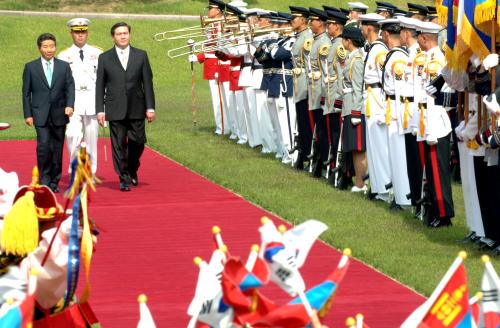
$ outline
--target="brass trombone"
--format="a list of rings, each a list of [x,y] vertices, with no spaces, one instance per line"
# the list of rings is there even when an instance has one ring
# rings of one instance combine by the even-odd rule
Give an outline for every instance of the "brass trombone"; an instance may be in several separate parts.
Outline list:
[[[214,24],[220,22],[223,24],[225,21],[225,17],[217,18],[209,18],[205,16],[200,16],[200,25],[198,25],[182,28],[156,33],[153,37],[154,40],[159,42],[167,40],[170,40],[169,34],[178,33],[185,33],[194,35],[196,33],[200,34],[207,29],[211,27],[210,25],[216,25]],[[174,38],[178,37],[181,38],[185,35],[181,35],[177,36],[174,36]],[[199,36],[194,36],[197,37]]]

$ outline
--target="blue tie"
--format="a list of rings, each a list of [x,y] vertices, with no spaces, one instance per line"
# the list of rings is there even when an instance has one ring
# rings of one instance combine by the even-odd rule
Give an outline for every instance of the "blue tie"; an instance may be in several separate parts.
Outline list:
[[[46,65],[47,65],[46,74],[47,81],[49,86],[51,86],[52,80],[52,75],[51,62],[47,62]]]

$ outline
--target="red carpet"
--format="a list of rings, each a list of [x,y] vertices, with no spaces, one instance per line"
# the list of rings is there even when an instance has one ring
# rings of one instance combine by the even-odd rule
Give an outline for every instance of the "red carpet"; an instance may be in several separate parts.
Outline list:
[[[278,219],[234,194],[211,182],[153,151],[147,148],[144,153],[139,177],[140,185],[128,193],[121,193],[118,189],[118,179],[113,170],[111,158],[105,163],[102,150],[99,159],[98,175],[104,179],[93,196],[89,211],[102,230],[93,260],[91,304],[104,327],[136,327],[138,319],[137,295],[144,292],[149,298],[148,304],[159,327],[185,327],[189,319],[186,314],[187,307],[193,295],[198,271],[192,261],[194,256],[200,256],[208,260],[212,245],[211,227],[216,224],[221,227],[224,240],[232,253],[247,257],[251,244],[260,242],[257,230],[261,216],[267,215],[277,221]],[[362,312],[365,316],[365,322],[373,328],[380,327],[397,327],[414,308],[423,301],[423,297],[358,261],[353,261],[345,278],[341,284],[325,323],[331,327],[345,327],[345,318]],[[32,166],[36,163],[35,142],[31,141],[0,142],[0,167],[7,171],[15,171],[19,174],[21,183],[29,183]],[[339,252],[324,244],[318,242],[313,248],[302,271],[307,287],[319,283],[336,265],[340,257]],[[289,298],[274,286],[264,292],[279,303],[283,303]],[[68,179],[65,173],[60,187],[66,188]],[[108,139],[108,157],[111,152]]]

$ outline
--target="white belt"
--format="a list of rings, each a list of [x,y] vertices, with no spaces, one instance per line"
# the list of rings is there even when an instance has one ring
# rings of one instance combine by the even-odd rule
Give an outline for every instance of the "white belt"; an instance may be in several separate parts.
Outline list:
[[[234,67],[230,67],[230,71],[240,71],[240,67],[238,66],[232,66]]]
[[[218,58],[214,55],[216,54],[210,53],[206,53],[205,56],[205,58],[210,59],[216,59]]]

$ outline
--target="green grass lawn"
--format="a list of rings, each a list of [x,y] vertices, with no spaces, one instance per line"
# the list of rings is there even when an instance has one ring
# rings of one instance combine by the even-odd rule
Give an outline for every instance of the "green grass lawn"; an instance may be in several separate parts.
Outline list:
[[[148,51],[153,68],[157,102],[158,121],[147,126],[148,146],[187,166],[200,174],[293,223],[297,223],[311,218],[319,219],[329,225],[329,229],[321,238],[337,249],[351,247],[355,257],[424,294],[429,295],[463,246],[455,242],[467,233],[465,222],[462,196],[459,185],[453,188],[457,216],[453,227],[437,230],[427,229],[409,213],[391,213],[385,205],[371,202],[360,196],[335,190],[322,181],[314,180],[304,173],[296,172],[280,163],[271,156],[262,156],[258,149],[251,149],[237,145],[226,138],[216,137],[213,133],[213,120],[207,83],[201,79],[201,66],[196,67],[196,91],[198,115],[198,129],[193,131],[191,121],[191,73],[186,58],[169,60],[166,55],[167,49],[183,43],[157,43],[152,40],[152,35],[159,31],[175,28],[188,23],[132,20],[132,44]],[[52,18],[0,17],[0,46],[3,51],[0,61],[2,80],[0,87],[0,121],[10,122],[13,127],[0,135],[1,139],[20,139],[35,138],[34,130],[24,125],[21,104],[21,78],[24,63],[37,57],[36,38],[42,32],[53,32],[57,36],[60,51],[71,44],[69,34],[65,26],[66,19]],[[94,19],[90,33],[90,43],[107,49],[112,46],[109,29],[115,20]],[[469,245],[464,248],[469,254],[466,265],[472,292],[478,291],[483,268],[480,258],[481,254]],[[500,260],[496,258],[492,263],[500,271]]]
[[[171,13],[176,14],[192,14],[196,15],[203,14],[208,1],[204,0],[152,0],[134,1],[130,0],[120,1],[110,1],[94,0],[90,1],[74,0],[43,0],[39,1],[27,0],[0,0],[0,9],[20,10],[61,11],[82,12],[109,12],[167,14]],[[267,0],[245,0],[250,8],[258,7],[273,10],[287,11],[289,5],[294,5],[308,7],[319,7],[323,4],[338,7],[347,7],[347,0],[331,0],[323,2],[315,2],[304,0],[283,1]],[[405,0],[395,0],[390,2],[403,9],[407,9]],[[417,2],[426,5],[432,5],[436,2],[432,0],[422,0]],[[375,0],[362,1],[373,9],[375,6]]]

